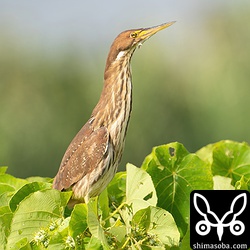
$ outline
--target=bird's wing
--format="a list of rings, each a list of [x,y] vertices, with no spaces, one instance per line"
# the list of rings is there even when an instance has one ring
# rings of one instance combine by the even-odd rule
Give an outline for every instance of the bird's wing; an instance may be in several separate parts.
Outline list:
[[[54,180],[53,185],[54,188],[59,190],[68,189],[72,185],[78,181],[84,176],[88,174],[92,169],[96,168],[106,152],[108,147],[109,137],[106,127],[101,127],[93,131],[91,127],[90,123],[86,123],[83,127],[78,133],[72,141],[67,149],[63,158],[58,172]]]

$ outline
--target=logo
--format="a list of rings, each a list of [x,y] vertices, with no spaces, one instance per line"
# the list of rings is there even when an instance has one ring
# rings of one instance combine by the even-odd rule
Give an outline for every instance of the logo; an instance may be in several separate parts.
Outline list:
[[[230,210],[225,213],[221,219],[219,219],[217,215],[212,211],[210,210],[210,206],[207,200],[203,195],[196,193],[195,192],[193,199],[194,206],[197,212],[202,216],[203,216],[204,220],[200,220],[196,225],[195,228],[196,232],[200,235],[207,235],[210,231],[212,226],[213,227],[217,228],[217,234],[220,242],[224,231],[224,227],[229,227],[232,234],[235,235],[241,235],[245,230],[245,226],[242,221],[236,220],[236,217],[242,213],[245,209],[246,208],[247,198],[246,193],[243,193],[236,196],[232,202],[230,208]],[[235,203],[242,198],[243,198],[243,204],[239,211],[234,213],[237,209],[238,208],[234,209],[235,207]],[[204,202],[205,206],[205,210],[203,213],[200,209],[198,205],[198,199],[200,199]],[[208,217],[209,215],[213,217],[212,219],[216,221],[216,223],[209,221]],[[226,223],[224,223],[228,217],[232,216],[230,217],[232,217],[230,222]]]
[[[192,191],[190,198],[190,244],[192,249],[205,249],[204,246],[210,250],[209,246],[217,247],[222,244],[231,248],[236,244],[244,247],[238,249],[247,249],[250,245],[250,222],[249,218],[250,206],[249,192],[238,190],[202,190],[198,191]]]

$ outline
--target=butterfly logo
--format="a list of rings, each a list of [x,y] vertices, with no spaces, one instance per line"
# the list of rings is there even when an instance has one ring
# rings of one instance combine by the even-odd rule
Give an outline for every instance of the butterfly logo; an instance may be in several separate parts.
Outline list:
[[[196,223],[195,229],[198,234],[202,236],[208,235],[212,227],[217,228],[217,233],[219,241],[221,242],[225,227],[229,227],[231,233],[236,236],[243,234],[245,230],[245,226],[243,222],[236,218],[243,212],[246,207],[247,203],[247,197],[246,193],[238,194],[233,200],[228,211],[223,215],[221,219],[212,211],[211,212],[210,206],[206,198],[202,194],[195,193],[193,197],[193,203],[196,210],[203,218],[203,219]],[[239,208],[240,203],[243,202],[243,205]],[[200,205],[199,207],[198,202]]]

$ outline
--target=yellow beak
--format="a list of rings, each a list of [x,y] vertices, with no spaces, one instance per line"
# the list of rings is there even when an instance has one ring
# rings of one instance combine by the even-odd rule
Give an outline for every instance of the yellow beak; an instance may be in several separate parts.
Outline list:
[[[172,22],[169,22],[159,25],[148,28],[142,29],[140,33],[139,32],[138,37],[141,41],[146,40],[161,30],[162,30],[170,26],[176,22],[174,21],[170,21]]]

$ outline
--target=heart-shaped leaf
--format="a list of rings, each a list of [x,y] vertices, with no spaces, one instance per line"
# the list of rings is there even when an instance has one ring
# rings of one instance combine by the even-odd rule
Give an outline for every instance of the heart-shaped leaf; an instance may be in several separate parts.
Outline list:
[[[178,226],[183,235],[185,234],[189,221],[189,198],[191,190],[200,189],[213,189],[213,183],[211,171],[207,163],[201,160],[197,155],[189,153],[181,143],[171,143],[166,145],[155,147],[150,155],[145,160],[142,166],[151,176],[157,192],[158,200],[158,206],[167,210],[173,215]]]

